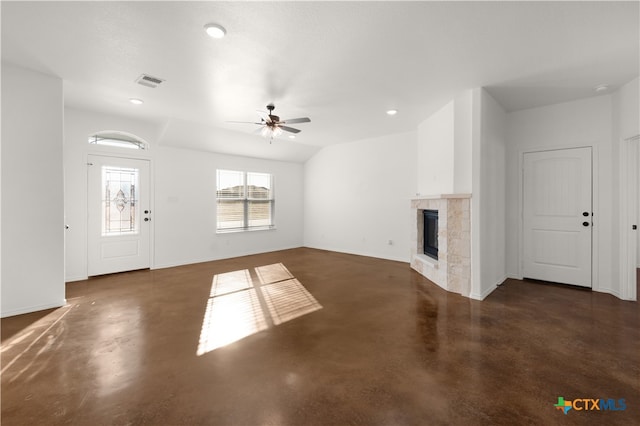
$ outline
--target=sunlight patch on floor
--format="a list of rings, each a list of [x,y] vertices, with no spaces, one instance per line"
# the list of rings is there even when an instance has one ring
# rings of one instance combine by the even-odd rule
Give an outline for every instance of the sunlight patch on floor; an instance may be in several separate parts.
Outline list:
[[[281,281],[288,280],[294,278],[292,274],[288,270],[281,262],[277,264],[268,265],[257,267],[254,269],[260,281],[260,284],[264,285],[274,283]]]
[[[253,268],[257,279],[253,279],[251,271],[246,269],[214,275],[204,317],[197,352],[199,356],[237,341],[273,326],[278,325],[323,308],[317,301],[287,269],[282,263]]]
[[[315,298],[305,289],[297,279],[291,279],[262,287],[270,314],[275,325],[283,323],[315,311],[322,308]]]
[[[267,324],[254,288],[209,298],[207,304],[197,354],[200,355],[234,342],[267,328]]]
[[[252,282],[249,270],[245,269],[236,271],[214,275],[210,295],[210,297],[215,297],[220,295],[250,288],[252,287]]]

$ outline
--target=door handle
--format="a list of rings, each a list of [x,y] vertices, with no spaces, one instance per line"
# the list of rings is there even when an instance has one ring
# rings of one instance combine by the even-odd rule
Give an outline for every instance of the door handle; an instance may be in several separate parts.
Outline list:
[[[148,214],[151,213],[150,210],[144,210],[144,214]]]
[[[146,222],[150,221],[150,218],[146,217],[144,219],[145,223]]]
[[[586,212],[584,212],[581,214],[585,217],[589,216],[589,213],[585,211]]]
[[[582,224],[584,227],[588,227],[589,226],[589,222],[585,222],[587,221],[583,222]]]

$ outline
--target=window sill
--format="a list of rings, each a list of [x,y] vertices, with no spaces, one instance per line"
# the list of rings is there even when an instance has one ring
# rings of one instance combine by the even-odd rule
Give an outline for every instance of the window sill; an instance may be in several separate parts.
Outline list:
[[[242,228],[224,229],[220,230],[220,229],[216,230],[216,234],[242,233],[245,232],[265,231],[269,231],[276,230],[276,226],[273,226],[269,227],[264,227]]]

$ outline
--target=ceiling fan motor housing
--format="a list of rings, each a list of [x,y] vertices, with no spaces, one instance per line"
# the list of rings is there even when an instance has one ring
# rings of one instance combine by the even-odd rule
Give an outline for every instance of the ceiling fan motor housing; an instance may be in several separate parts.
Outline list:
[[[275,104],[271,103],[266,106],[266,107],[269,112],[268,116],[274,124],[279,122],[279,117],[271,114],[275,108]]]

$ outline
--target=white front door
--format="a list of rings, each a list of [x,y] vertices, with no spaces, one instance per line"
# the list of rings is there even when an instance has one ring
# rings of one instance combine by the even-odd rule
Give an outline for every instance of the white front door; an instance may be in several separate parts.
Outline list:
[[[149,190],[150,186],[149,173],[149,161],[145,160],[89,155],[88,160],[88,275],[91,276],[146,268],[150,268],[150,223]]]
[[[524,154],[523,240],[523,277],[587,287],[591,287],[592,239],[592,155],[591,148],[577,148]]]

